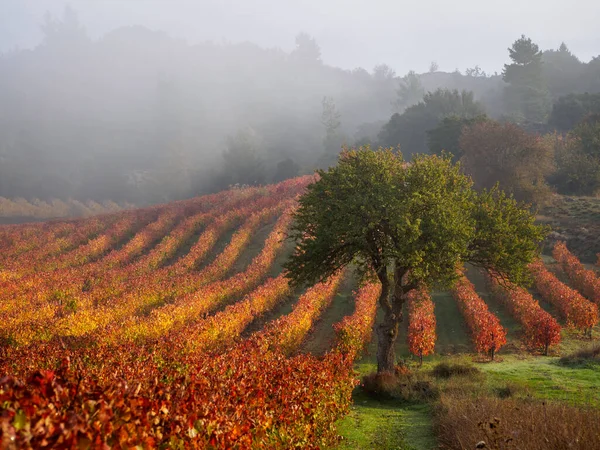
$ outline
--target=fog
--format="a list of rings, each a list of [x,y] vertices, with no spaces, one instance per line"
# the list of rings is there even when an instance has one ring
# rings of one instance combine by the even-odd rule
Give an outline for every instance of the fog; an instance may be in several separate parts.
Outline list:
[[[600,41],[597,24],[600,17],[600,4],[592,0],[533,0],[529,1],[509,0],[497,4],[475,0],[406,2],[387,0],[300,0],[70,0],[69,4],[78,12],[91,37],[96,39],[116,28],[129,25],[143,25],[152,29],[167,31],[171,36],[185,39],[192,44],[208,40],[238,42],[250,41],[264,47],[277,47],[289,52],[293,48],[295,35],[302,30],[314,37],[321,47],[324,61],[331,65],[347,69],[363,67],[368,69],[385,62],[400,74],[411,70],[424,73],[434,59],[445,72],[479,65],[489,73],[501,70],[506,60],[506,46],[524,32],[543,48],[557,48],[563,40],[583,61],[597,55]],[[59,16],[65,5],[64,0],[3,0],[0,5],[0,52],[14,47],[29,48],[41,42],[43,37],[38,27],[46,11]]]
[[[568,93],[600,90],[594,57],[600,53],[600,34],[597,30],[600,6],[597,2],[509,1],[499,4],[466,0],[457,2],[323,1],[230,0],[226,1],[72,0],[68,9],[61,0],[1,0],[0,13],[0,197],[72,198],[154,203],[213,191],[235,183],[262,184],[331,164],[343,143],[378,142],[381,130],[394,113],[400,113],[422,98],[422,93],[440,88],[469,90],[492,118],[508,114],[503,97],[502,67],[509,61],[507,48],[524,33],[544,50],[557,50],[563,41],[568,44],[569,63],[547,74],[552,100]],[[416,95],[399,95],[411,69],[419,74]],[[556,51],[547,53],[548,69]]]

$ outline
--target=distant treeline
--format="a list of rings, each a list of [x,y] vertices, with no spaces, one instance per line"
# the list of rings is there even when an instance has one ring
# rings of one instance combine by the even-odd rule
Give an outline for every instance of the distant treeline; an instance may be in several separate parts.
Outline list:
[[[8,199],[0,196],[0,223],[16,223],[30,219],[43,220],[50,219],[76,217],[84,217],[99,214],[116,212],[134,206],[126,204],[120,205],[112,201],[97,202],[92,200],[84,201],[80,201],[71,199],[67,200],[52,199],[47,201],[42,201],[38,199],[34,199],[30,201],[22,198]]]
[[[33,50],[16,51],[0,56],[0,195],[5,197],[90,199],[153,203],[215,191],[232,184],[260,184],[276,181],[332,164],[342,144],[400,145],[405,153],[428,151],[427,133],[449,116],[472,118],[485,114],[494,119],[516,123],[529,131],[546,132],[556,129],[566,133],[596,107],[582,94],[600,92],[600,57],[586,63],[578,60],[564,44],[557,50],[540,51],[529,39],[519,39],[511,50],[502,74],[486,74],[476,66],[463,72],[444,73],[433,64],[429,73],[398,75],[384,63],[368,71],[362,68],[350,71],[328,66],[322,61],[318,44],[307,34],[299,34],[293,52],[261,48],[253,44],[203,43],[195,46],[142,27],[127,27],[114,30],[96,41],[89,38],[73,10],[67,8],[62,18],[47,17],[42,26],[45,41]]]

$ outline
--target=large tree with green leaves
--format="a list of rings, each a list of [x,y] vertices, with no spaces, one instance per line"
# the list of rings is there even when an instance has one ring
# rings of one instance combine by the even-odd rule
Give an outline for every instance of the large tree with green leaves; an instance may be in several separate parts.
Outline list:
[[[383,286],[378,304],[384,313],[384,319],[378,329],[378,372],[393,371],[395,363],[395,346],[404,303],[409,293],[423,284],[432,287],[450,287],[457,278],[457,267],[467,262],[491,271],[517,284],[523,284],[528,278],[527,264],[535,258],[545,230],[534,224],[533,215],[496,189],[478,194],[473,190],[471,181],[447,155],[416,156],[410,164],[405,163],[401,154],[390,149],[373,151],[368,146],[357,150],[345,150],[340,156],[338,166],[318,172],[320,177],[301,198],[290,237],[298,242],[296,250],[285,265],[288,276],[294,284],[313,283],[327,278],[348,264],[355,264],[360,274],[377,277]]]

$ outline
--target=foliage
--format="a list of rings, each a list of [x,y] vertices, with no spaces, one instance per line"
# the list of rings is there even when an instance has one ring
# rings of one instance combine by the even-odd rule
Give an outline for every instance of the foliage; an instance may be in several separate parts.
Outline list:
[[[460,139],[460,147],[463,153],[461,162],[466,173],[472,176],[477,188],[491,188],[497,182],[503,190],[513,194],[518,200],[539,204],[548,201],[550,190],[544,179],[554,170],[552,148],[547,141],[538,136],[529,134],[514,123],[502,123],[489,120],[478,122],[464,129]]]
[[[600,114],[600,93],[586,93],[582,94],[576,94],[572,93],[558,98],[554,104],[548,122],[551,126],[562,132],[567,132],[573,129],[586,118],[589,114]]]
[[[289,157],[277,163],[276,171],[273,177],[273,182],[277,183],[278,182],[283,181],[287,179],[293,178],[298,176],[300,169],[299,165],[291,158]]]
[[[230,136],[227,140],[227,148],[223,153],[224,166],[223,172],[218,179],[218,183],[222,189],[235,184],[242,185],[257,185],[264,184],[265,179],[264,166],[264,161],[260,154],[260,139],[256,132],[251,128],[247,128],[239,131],[235,136]]]
[[[305,64],[321,64],[321,52],[320,47],[314,38],[304,32],[297,34],[295,41],[296,45],[290,56],[293,61]]]
[[[505,304],[510,312],[523,327],[526,344],[532,349],[537,350],[543,350],[544,354],[548,356],[548,351],[551,346],[559,344],[561,337],[561,329],[559,324],[549,313],[545,311],[527,290],[513,285],[504,286],[494,277],[490,277],[490,281],[493,294]]]
[[[422,365],[422,357],[434,353],[436,338],[436,321],[433,302],[427,291],[421,289],[410,291],[408,299],[408,324],[408,339],[409,349],[412,354],[418,356]]]
[[[600,364],[600,344],[596,343],[583,348],[573,353],[564,356],[560,358],[559,363],[566,366],[591,366]]]
[[[565,95],[575,92],[582,92],[582,79],[587,67],[568,48],[563,41],[557,50],[547,50],[542,53],[542,70],[544,79],[553,99],[559,98]],[[586,88],[583,88],[584,93]]]
[[[254,259],[254,265],[226,280],[215,282],[227,272],[248,243],[254,231],[290,205],[289,201],[313,178],[303,177],[264,188],[236,189],[213,195],[129,213],[143,225],[125,244],[105,254],[107,245],[127,233],[128,221],[118,221],[120,228],[98,237],[100,247],[84,245],[53,260],[47,258],[48,245],[12,261],[11,278],[2,294],[4,302],[3,317],[9,320],[2,332],[21,343],[54,335],[69,336],[87,335],[90,339],[112,339],[130,337],[144,337],[152,329],[154,334],[182,324],[193,316],[214,307],[234,295],[243,295],[257,286],[267,273],[282,244],[283,233],[290,219],[289,214],[283,214],[265,243],[265,249]],[[77,312],[57,321],[54,317],[55,306],[44,301],[57,288],[69,293],[78,301]],[[247,220],[223,252],[211,263],[196,272],[197,265],[204,261],[220,237],[243,220]],[[177,253],[199,226],[204,224],[205,228],[188,252],[168,265],[163,264]],[[191,219],[174,228],[175,222],[188,214]],[[162,239],[167,230],[174,230],[172,238]],[[158,245],[146,255],[141,254],[153,244]],[[25,306],[20,301],[24,296],[31,299]],[[46,274],[40,279],[35,265]],[[98,226],[97,219],[85,223]],[[86,227],[80,227],[84,240]],[[144,311],[158,309],[148,316]]]
[[[426,93],[421,102],[409,107],[401,114],[395,113],[382,129],[379,135],[380,145],[392,147],[399,146],[408,155],[418,153],[425,153],[427,149],[426,135],[427,131],[434,129],[443,118],[451,116],[457,116],[463,118],[474,118],[484,113],[483,106],[474,100],[473,92],[439,89],[433,92]]]
[[[335,160],[335,156],[339,153],[342,144],[339,132],[341,115],[336,106],[333,98],[325,96],[322,101],[322,115],[321,122],[325,130],[325,135],[323,140],[323,144],[325,153],[325,158]]]
[[[456,301],[470,331],[472,340],[475,348],[478,352],[489,353],[493,361],[497,351],[506,344],[506,331],[501,325],[497,317],[489,311],[487,306],[483,300],[477,294],[473,285],[467,278],[463,276],[452,291],[452,295]]]
[[[319,178],[300,199],[290,236],[297,244],[296,250],[285,266],[292,283],[301,284],[322,281],[350,263],[356,264],[361,274],[377,275],[383,286],[379,302],[385,314],[384,322],[379,328],[379,351],[388,356],[378,356],[379,371],[389,371],[393,365],[393,348],[397,335],[402,306],[408,293],[422,283],[437,287],[451,286],[457,278],[456,266],[468,260],[489,270],[493,268],[518,284],[528,280],[526,266],[538,253],[537,245],[544,235],[544,229],[535,225],[533,216],[514,201],[495,190],[478,195],[471,188],[471,182],[447,156],[416,156],[408,166],[399,154],[389,149],[374,151],[367,147],[342,152],[338,166],[318,172]],[[394,272],[392,285],[390,271]]]
[[[585,335],[591,335],[592,329],[598,322],[598,307],[583,297],[576,291],[563,284],[558,278],[547,270],[542,262],[538,260],[530,266],[534,278],[536,290],[540,293],[545,300],[556,306],[562,316],[566,319],[568,326],[574,327],[583,331]]]
[[[350,316],[346,316],[338,323],[334,325],[338,342],[337,349],[348,356],[352,359],[356,359],[363,348],[371,339],[371,333],[376,317],[377,301],[381,291],[381,285],[378,283],[367,283],[360,288],[355,294],[355,312]]]
[[[392,103],[397,113],[403,109],[416,104],[423,99],[425,92],[420,81],[419,75],[411,70],[403,77],[400,80],[399,86],[396,93],[398,98]]]
[[[53,199],[49,201],[43,201],[36,199],[29,201],[21,198],[11,199],[0,197],[0,217],[17,219],[18,220],[27,218],[44,219],[51,219],[76,217],[81,216],[86,217],[99,214],[115,212],[124,209],[130,208],[133,206],[126,203],[122,206],[112,201],[107,201],[100,203],[93,201],[82,202],[71,199],[64,201],[57,199]]]
[[[441,362],[437,364],[433,367],[432,373],[434,377],[443,379],[447,379],[458,376],[471,377],[477,377],[481,373],[479,369],[469,364]]]
[[[513,116],[534,122],[545,122],[549,109],[549,95],[545,85],[542,70],[542,54],[537,45],[523,35],[508,49],[512,63],[504,65],[503,80],[509,84],[506,88],[506,100],[508,104],[508,109]]]
[[[561,193],[581,195],[595,195],[600,189],[600,121],[598,116],[592,115],[581,123],[565,137],[555,136],[551,138],[555,147],[556,159],[558,170],[551,179]]]
[[[310,355],[284,356],[297,349],[307,331],[333,296],[340,279],[339,274],[332,282],[312,287],[300,299],[292,313],[276,321],[243,342],[235,343],[236,336],[251,319],[242,312],[245,306],[252,317],[274,303],[264,297],[288,287],[284,277],[271,280],[240,303],[211,318],[147,343],[99,342],[91,346],[82,342],[74,346],[38,343],[26,348],[28,358],[13,358],[25,349],[3,349],[2,373],[16,372],[0,380],[1,418],[0,437],[3,447],[34,448],[41,446],[62,447],[109,446],[115,448],[146,447],[211,448],[319,448],[333,446],[337,441],[335,423],[348,412],[353,388],[356,384],[352,363],[370,338],[379,286],[368,283],[357,292],[355,312],[334,326],[338,337],[333,350],[320,360]],[[204,353],[199,346],[192,350],[189,346],[195,339],[211,339],[210,328],[220,335],[212,344],[218,344],[218,353]],[[235,327],[230,322],[241,320]]]
[[[316,284],[306,291],[299,299],[291,313],[270,323],[266,327],[251,338],[270,350],[276,349],[284,354],[289,355],[295,351],[320,315],[332,302],[343,276],[343,272],[335,274],[326,281]]]
[[[331,445],[336,442],[334,423],[348,411],[354,380],[350,366],[341,354],[333,353],[321,361],[306,354],[289,359],[276,352],[264,352],[247,342],[219,356],[199,354],[187,361],[189,367],[183,375],[174,367],[166,368],[151,360],[137,359],[125,346],[96,350],[104,359],[101,369],[87,370],[66,358],[58,371],[38,370],[23,381],[10,376],[1,379],[0,394],[2,401],[2,427],[0,431],[3,447],[28,448],[50,447],[107,446],[114,448],[146,447],[247,448],[251,447],[288,448],[293,447],[314,448]],[[132,364],[135,371],[124,370],[123,364]]]
[[[465,118],[458,116],[451,116],[443,118],[435,128],[427,131],[428,148],[430,153],[439,155],[444,151],[448,152],[453,155],[456,161],[460,160],[463,155],[462,149],[460,147],[460,140],[462,133],[465,128],[477,123],[483,122],[489,119],[483,115],[472,118]]]
[[[565,242],[556,242],[552,253],[555,260],[559,263],[573,285],[588,298],[600,306],[600,279],[593,270],[586,269],[577,258],[567,248]]]

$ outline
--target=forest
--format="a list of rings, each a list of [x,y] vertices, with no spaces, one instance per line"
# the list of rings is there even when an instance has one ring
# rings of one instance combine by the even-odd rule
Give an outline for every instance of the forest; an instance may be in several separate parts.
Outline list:
[[[548,148],[541,151],[548,166],[537,177],[559,192],[589,194],[598,189],[598,156],[586,143],[597,131],[593,117],[600,112],[600,57],[584,63],[563,44],[557,49],[541,49],[525,35],[507,43],[506,63],[501,73],[486,73],[477,66],[462,71],[442,72],[433,61],[429,72],[398,74],[386,64],[346,71],[323,62],[318,42],[306,33],[299,33],[292,52],[245,43],[208,42],[192,45],[163,33],[140,26],[118,28],[92,40],[73,9],[67,7],[61,17],[46,16],[42,24],[43,42],[32,49],[10,51],[0,55],[0,193],[2,197],[46,200],[71,198],[82,201],[115,201],[144,205],[218,191],[230,185],[257,185],[281,180],[333,164],[342,145],[399,146],[405,153],[451,151],[458,159],[465,151],[458,142],[463,125],[473,125],[485,116],[487,125],[478,125],[464,138],[466,147],[503,132],[499,127],[516,126],[528,133],[513,137],[528,145],[526,136],[543,136]],[[465,155],[467,165],[478,164],[475,156]],[[494,181],[505,181],[499,173]],[[573,174],[585,170],[582,177]]]

